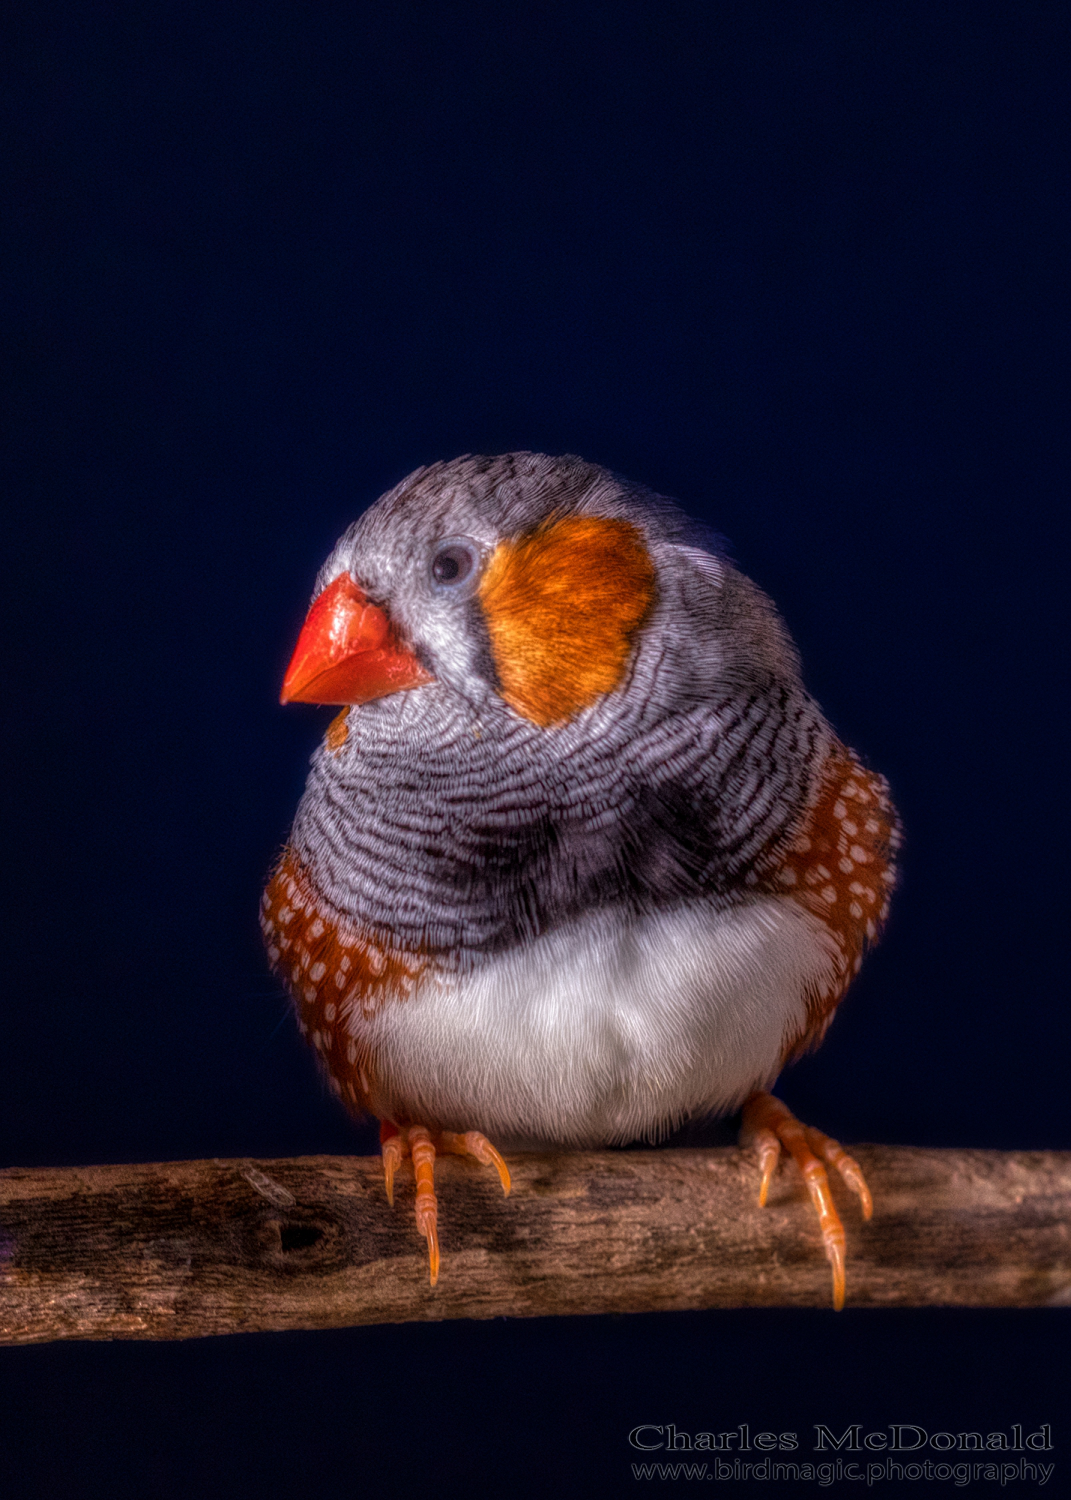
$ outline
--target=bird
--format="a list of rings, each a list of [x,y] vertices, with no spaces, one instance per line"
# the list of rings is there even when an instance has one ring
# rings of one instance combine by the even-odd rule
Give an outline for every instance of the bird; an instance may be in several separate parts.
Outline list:
[[[803,684],[798,652],[773,603],[675,502],[579,457],[520,452],[435,462],[412,473],[358,516],[321,567],[280,698],[338,707],[315,754],[292,828],[260,903],[269,961],[293,998],[299,1028],[314,1048],[330,1087],[354,1116],[378,1118],[387,1199],[406,1159],[414,1170],[416,1229],[425,1240],[431,1285],[441,1273],[434,1163],[442,1153],[474,1157],[511,1189],[505,1153],[532,1147],[579,1150],[661,1139],[685,1121],[741,1113],[741,1142],[754,1152],[762,1205],[784,1152],[803,1176],[832,1271],[833,1306],[845,1302],[846,1235],[826,1171],[833,1167],[870,1217],[873,1201],[859,1164],[832,1138],[798,1120],[771,1091],[783,1068],[819,1043],[887,916],[901,831],[886,781],[840,740]]]

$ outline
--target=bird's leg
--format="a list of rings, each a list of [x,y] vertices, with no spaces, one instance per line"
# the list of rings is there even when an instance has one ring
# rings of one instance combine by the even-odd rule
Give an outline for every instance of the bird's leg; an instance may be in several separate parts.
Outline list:
[[[434,1161],[438,1152],[472,1156],[485,1165],[496,1167],[505,1195],[510,1193],[510,1175],[502,1156],[480,1132],[472,1131],[462,1133],[442,1132],[435,1135],[422,1125],[398,1126],[389,1121],[382,1121],[380,1133],[386,1191],[389,1203],[393,1204],[393,1187],[395,1172],[407,1155],[412,1159],[416,1184],[416,1219],[418,1229],[428,1243],[430,1282],[433,1287],[438,1279],[440,1256],[437,1234],[437,1201],[434,1184]]]
[[[826,1254],[832,1266],[834,1309],[843,1308],[845,1292],[845,1235],[843,1225],[833,1203],[831,1191],[823,1160],[836,1168],[845,1182],[859,1197],[864,1219],[869,1220],[872,1213],[872,1198],[861,1169],[856,1161],[833,1139],[797,1120],[783,1103],[767,1092],[757,1092],[748,1099],[743,1110],[741,1142],[757,1149],[761,1176],[759,1195],[760,1207],[765,1205],[769,1187],[783,1146],[789,1151],[802,1173],[818,1218]]]

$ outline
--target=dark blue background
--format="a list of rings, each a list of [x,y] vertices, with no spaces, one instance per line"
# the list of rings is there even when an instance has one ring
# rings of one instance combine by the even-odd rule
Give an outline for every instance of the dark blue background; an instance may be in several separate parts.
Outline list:
[[[5,1165],[371,1150],[326,1094],[261,958],[255,903],[330,710],[277,708],[278,684],[319,564],[339,530],[415,465],[467,451],[576,451],[673,495],[729,537],[741,565],[777,599],[803,650],[809,683],[843,736],[889,776],[907,827],[904,878],[889,930],[820,1052],[783,1081],[789,1103],[841,1139],[1007,1148],[1071,1146],[1067,1117],[1066,365],[1068,12],[1063,4],[678,3],[432,4],[36,3],[9,24],[3,297],[8,515],[4,534],[7,1000],[0,1114]],[[810,1431],[813,1421],[976,1428],[1057,1422],[1067,1363],[1062,1313],[748,1313],[386,1328],[163,1345],[78,1345],[2,1351],[0,1474],[5,1496],[631,1494],[626,1433],[638,1421]]]

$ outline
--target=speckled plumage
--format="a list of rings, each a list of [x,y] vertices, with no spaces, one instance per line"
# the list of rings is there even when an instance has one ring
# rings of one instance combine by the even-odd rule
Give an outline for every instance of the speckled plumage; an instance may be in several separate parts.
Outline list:
[[[885,914],[897,831],[884,783],[845,752],[801,683],[795,651],[771,603],[722,556],[702,549],[686,519],[667,502],[579,460],[519,454],[442,463],[408,477],[346,532],[320,574],[316,594],[347,571],[436,681],[353,708],[317,752],[287,850],[265,898],[263,919],[270,952],[338,1091],[350,1106],[434,1129],[487,1131],[502,1140],[590,1145],[659,1135],[689,1115],[728,1111],[772,1083],[785,1059],[819,1038]],[[623,654],[625,665],[615,688],[547,728],[504,701],[493,633],[478,589],[444,595],[429,583],[428,559],[443,538],[468,538],[486,569],[501,547],[572,515],[603,518],[635,527],[654,565],[655,591]]]

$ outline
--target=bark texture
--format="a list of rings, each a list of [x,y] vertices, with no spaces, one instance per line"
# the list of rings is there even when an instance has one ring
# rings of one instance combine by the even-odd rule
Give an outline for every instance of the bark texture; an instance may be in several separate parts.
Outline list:
[[[812,1212],[795,1167],[782,1163],[765,1210],[758,1209],[756,1159],[735,1147],[512,1156],[513,1194],[505,1199],[493,1172],[455,1157],[436,1165],[443,1267],[437,1288],[429,1288],[424,1243],[414,1227],[412,1169],[400,1172],[393,1209],[387,1205],[378,1157],[313,1157],[265,1161],[202,1161],[60,1169],[11,1169],[0,1173],[0,1343],[127,1338],[174,1339],[259,1330],[323,1328],[381,1322],[754,1306],[829,1306],[831,1279]],[[838,1184],[833,1188],[847,1231],[848,1306],[1010,1306],[1071,1305],[1071,1153],[917,1149],[870,1146],[854,1148],[875,1195],[874,1219],[864,1225],[854,1198]]]

